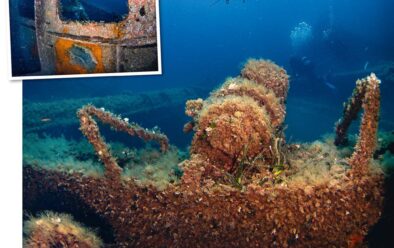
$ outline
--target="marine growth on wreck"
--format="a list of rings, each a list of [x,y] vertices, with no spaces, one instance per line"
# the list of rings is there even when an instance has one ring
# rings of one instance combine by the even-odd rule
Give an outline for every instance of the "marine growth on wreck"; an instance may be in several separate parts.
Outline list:
[[[80,129],[92,145],[102,165],[103,173],[88,174],[88,170],[67,170],[42,166],[38,163],[24,163],[24,193],[24,210],[34,212],[38,206],[45,209],[45,199],[51,199],[52,212],[79,213],[79,217],[90,216],[101,230],[95,234],[84,230],[81,237],[75,234],[75,228],[84,228],[77,223],[68,223],[70,217],[56,216],[51,213],[37,218],[44,218],[26,224],[32,231],[26,232],[25,243],[27,247],[39,247],[72,241],[80,247],[86,247],[88,241],[92,247],[106,246],[121,247],[354,247],[363,243],[363,238],[380,217],[383,199],[382,194],[383,174],[372,158],[377,146],[377,130],[380,102],[379,80],[373,73],[357,82],[355,91],[345,106],[344,115],[336,126],[336,137],[308,144],[288,143],[284,134],[284,122],[289,81],[286,71],[271,61],[251,59],[246,63],[238,77],[228,79],[205,99],[200,98],[186,102],[186,114],[192,118],[184,127],[185,132],[194,131],[189,158],[184,159],[169,142],[167,136],[158,130],[148,130],[99,106],[85,105],[77,113],[80,123]],[[146,141],[154,141],[159,144],[161,150],[152,148],[145,158],[164,164],[174,161],[180,162],[178,166],[144,167],[147,175],[159,172],[171,176],[159,185],[154,183],[155,178],[136,178],[122,161],[121,154],[106,143],[100,133],[96,120],[113,128]],[[353,151],[340,146],[347,140],[347,128],[360,109],[364,110],[360,126],[359,136]],[[45,223],[45,227],[61,233],[55,238],[38,226],[37,221]],[[59,232],[59,226],[53,227],[53,221],[67,225]]]

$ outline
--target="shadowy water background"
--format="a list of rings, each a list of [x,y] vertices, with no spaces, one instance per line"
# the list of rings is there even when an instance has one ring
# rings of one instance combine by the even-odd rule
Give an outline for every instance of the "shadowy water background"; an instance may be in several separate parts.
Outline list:
[[[227,4],[223,1],[210,0],[202,1],[192,0],[190,1],[161,1],[160,5],[163,75],[157,76],[115,77],[26,81],[24,85],[24,99],[35,101],[52,101],[61,99],[78,98],[116,94],[126,91],[136,92],[178,87],[199,87],[210,90],[224,81],[226,77],[237,75],[245,61],[250,57],[270,59],[286,68],[291,77],[287,116],[287,136],[293,140],[306,141],[317,139],[321,134],[332,132],[335,121],[339,118],[342,110],[342,104],[352,92],[356,78],[328,82],[336,88],[331,88],[321,81],[296,78],[289,63],[293,56],[305,56],[313,63],[315,74],[322,78],[332,74],[360,70],[368,63],[367,69],[377,63],[384,61],[394,60],[394,18],[390,17],[394,10],[394,2],[381,0],[373,1],[368,0],[324,1],[301,0],[231,1]],[[393,82],[382,82],[382,105],[381,128],[388,130],[394,129],[394,110],[390,95],[394,87]],[[291,42],[290,33],[299,22],[306,22],[311,26],[313,37],[301,54],[297,54]],[[323,38],[323,32],[331,27],[332,31],[328,38]],[[170,137],[173,142],[183,137]]]

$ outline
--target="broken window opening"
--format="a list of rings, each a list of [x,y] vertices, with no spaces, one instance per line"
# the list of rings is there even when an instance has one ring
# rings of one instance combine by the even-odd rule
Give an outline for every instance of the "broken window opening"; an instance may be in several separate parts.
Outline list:
[[[119,22],[123,20],[127,17],[129,11],[128,4],[128,0],[110,0],[112,1],[104,0],[59,0],[59,13],[61,21],[68,21],[91,22],[103,22],[108,23],[115,22]]]

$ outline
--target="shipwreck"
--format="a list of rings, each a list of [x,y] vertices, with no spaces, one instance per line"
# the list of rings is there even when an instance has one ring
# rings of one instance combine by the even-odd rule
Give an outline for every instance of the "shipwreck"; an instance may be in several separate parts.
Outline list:
[[[150,185],[137,184],[134,179],[122,177],[122,169],[102,137],[96,119],[114,129],[145,140],[157,142],[163,154],[169,149],[169,142],[165,134],[143,128],[108,111],[91,105],[84,105],[77,113],[80,123],[80,129],[93,146],[99,159],[104,165],[104,176],[90,176],[80,172],[51,170],[35,165],[24,165],[24,193],[24,210],[48,209],[50,203],[53,211],[70,213],[74,215],[85,215],[102,229],[98,234],[107,246],[126,247],[354,247],[361,244],[368,231],[379,219],[383,204],[383,173],[371,160],[375,150],[380,101],[379,79],[373,74],[357,82],[355,91],[344,109],[344,115],[337,124],[336,139],[329,144],[308,145],[287,143],[283,131],[283,123],[286,112],[286,102],[289,80],[285,70],[268,60],[249,60],[239,76],[228,80],[205,99],[190,100],[186,104],[186,114],[193,119],[184,126],[184,132],[195,131],[190,150],[190,158],[180,163],[183,173],[178,182],[171,183],[163,190]],[[73,232],[59,231],[63,218],[52,219],[59,224],[51,230],[58,235],[46,235],[42,228],[49,218],[35,221],[25,242],[28,247],[63,244],[85,246],[87,241]],[[357,111],[364,110],[360,126],[359,138],[350,157],[340,157],[338,146],[346,142],[348,124],[354,119]]]

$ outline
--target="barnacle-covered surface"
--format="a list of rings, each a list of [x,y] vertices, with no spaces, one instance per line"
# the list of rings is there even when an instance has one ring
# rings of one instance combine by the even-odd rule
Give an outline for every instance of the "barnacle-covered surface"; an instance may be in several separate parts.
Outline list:
[[[265,108],[271,119],[273,127],[276,127],[282,123],[285,116],[285,108],[284,104],[279,101],[274,92],[261,85],[259,85],[250,80],[240,77],[228,79],[221,88],[211,94],[217,97],[223,97],[227,95],[249,96],[255,100],[260,106]]]
[[[316,186],[302,187],[279,185],[268,187],[252,184],[242,191],[224,184],[216,184],[211,180],[201,180],[202,168],[198,160],[192,160],[192,164],[185,173],[182,185],[168,188],[164,191],[159,191],[151,187],[139,187],[131,181],[119,184],[100,178],[87,177],[82,174],[73,173],[72,175],[54,171],[47,171],[38,168],[24,167],[24,190],[30,193],[23,198],[27,206],[43,199],[49,192],[64,200],[58,203],[67,205],[68,198],[60,197],[66,193],[84,202],[98,214],[108,220],[114,231],[117,245],[154,246],[175,246],[186,245],[195,247],[208,244],[218,247],[249,247],[262,244],[269,246],[285,246],[293,245],[297,247],[338,245],[346,246],[353,235],[365,235],[369,227],[375,223],[379,217],[382,202],[381,191],[381,173],[371,174],[359,178],[343,179],[332,185],[325,183]]]
[[[284,103],[286,99],[288,87],[288,77],[285,70],[272,62],[264,60],[258,60],[250,59],[245,65],[240,77],[228,79],[203,102],[199,99],[186,103],[186,114],[193,118],[193,128],[196,132],[192,141],[191,154],[203,154],[212,163],[230,173],[242,173],[246,160],[250,162],[258,157],[264,158],[265,163],[280,163],[274,159],[280,158],[281,145],[284,141],[282,126],[285,114],[285,108]]]
[[[188,124],[196,131],[189,158],[185,160],[174,148],[148,153],[150,157],[145,159],[140,151],[140,161],[150,161],[183,160],[177,167],[163,166],[162,174],[171,174],[179,179],[165,177],[160,184],[151,183],[158,180],[153,167],[144,167],[144,172],[152,176],[146,180],[136,180],[127,173],[133,170],[129,162],[122,163],[104,142],[93,119],[86,123],[87,116],[80,114],[81,129],[95,148],[95,152],[104,164],[104,175],[91,176],[83,171],[52,170],[28,163],[24,165],[24,192],[25,210],[41,208],[45,209],[44,199],[57,199],[57,209],[67,209],[70,213],[93,212],[113,234],[113,240],[107,239],[107,246],[124,247],[176,247],[180,246],[195,247],[253,247],[257,246],[276,247],[355,247],[362,244],[365,235],[380,217],[382,206],[383,173],[371,158],[376,147],[377,119],[379,107],[379,80],[373,75],[365,79],[366,91],[362,101],[364,112],[360,128],[360,134],[354,149],[335,146],[333,137],[307,144],[296,143],[285,144],[280,123],[272,125],[274,119],[265,109],[264,97],[258,96],[262,92],[268,94],[279,94],[277,106],[284,104],[285,96],[281,90],[276,92],[270,88],[260,92],[255,81],[250,91],[236,90],[229,93],[228,89],[238,89],[244,87],[243,80],[237,80],[233,85],[226,83],[205,100],[199,99],[187,103],[186,114],[194,119]],[[119,130],[126,131],[126,121],[104,110],[93,108],[99,112],[95,116]],[[226,159],[233,156],[231,162],[227,163],[220,157],[201,148],[210,146],[221,151]],[[271,77],[280,81],[268,81],[270,85],[278,85],[284,77]],[[247,129],[256,133],[248,137]],[[242,148],[242,143],[251,144]],[[274,69],[275,74],[283,71]],[[273,70],[262,70],[267,73]]]
[[[245,78],[249,79],[259,84],[263,85],[274,92],[279,99],[286,100],[289,85],[289,81],[288,76],[286,72],[283,68],[268,60],[262,60],[250,59],[245,65],[244,69],[242,70],[241,75]]]
[[[33,248],[36,247],[70,247],[93,248],[102,247],[103,244],[100,238],[97,237],[95,233],[74,221],[72,217],[66,214],[58,214],[51,212],[46,212],[37,217],[32,217],[24,223],[24,232],[25,237],[24,246]]]
[[[209,158],[212,163],[219,164],[228,171],[234,171],[235,164],[243,157],[247,157],[251,159],[262,153],[268,157],[269,155],[269,147],[273,131],[268,121],[269,118],[267,113],[251,99],[244,97],[232,97],[211,104],[208,108],[201,111],[199,119],[199,128],[194,137],[191,150],[192,153],[204,154]]]

